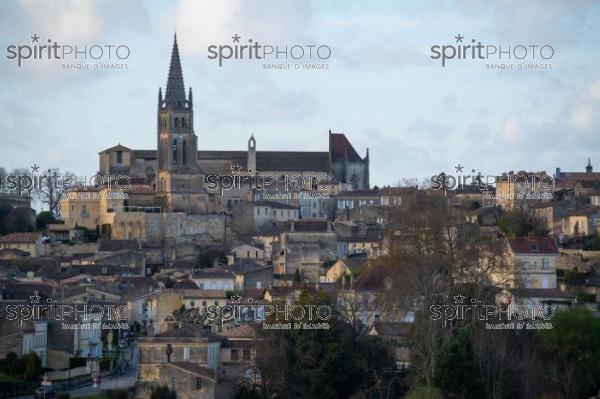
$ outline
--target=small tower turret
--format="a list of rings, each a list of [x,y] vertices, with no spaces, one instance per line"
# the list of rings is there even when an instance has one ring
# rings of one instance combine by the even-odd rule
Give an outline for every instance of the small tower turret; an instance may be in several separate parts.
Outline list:
[[[251,174],[255,174],[256,172],[256,141],[252,133],[251,136],[248,142],[247,165],[248,173]]]

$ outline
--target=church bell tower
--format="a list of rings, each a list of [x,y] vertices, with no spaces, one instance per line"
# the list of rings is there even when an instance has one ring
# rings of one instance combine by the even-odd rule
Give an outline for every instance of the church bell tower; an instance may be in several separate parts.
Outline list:
[[[193,108],[192,89],[190,88],[186,98],[186,95],[176,33],[175,35],[171,55],[169,71],[165,93],[159,88],[158,97],[157,126],[157,151],[158,171],[156,185],[156,190],[163,198],[162,205],[171,210],[175,208],[184,210],[188,210],[190,197],[183,198],[182,195],[201,192],[201,179],[197,162],[197,137],[194,132],[193,123]],[[181,194],[178,199],[176,194]]]

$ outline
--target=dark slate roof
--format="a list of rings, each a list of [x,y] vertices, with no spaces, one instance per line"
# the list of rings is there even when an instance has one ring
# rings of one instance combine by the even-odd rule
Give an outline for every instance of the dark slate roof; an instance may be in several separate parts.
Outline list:
[[[374,322],[374,328],[379,336],[392,337],[402,337],[408,335],[412,326],[412,323],[398,322]]]
[[[337,194],[335,198],[344,197],[378,197],[379,195],[379,190],[375,189],[364,189],[362,190],[344,191]]]
[[[134,157],[140,159],[156,159],[157,157],[157,151],[155,150],[134,150],[133,153],[134,153]]]
[[[329,172],[329,152],[298,151],[256,151],[256,161],[258,171],[290,171],[295,170],[318,171]],[[204,161],[227,160],[238,163],[243,168],[247,168],[247,151],[198,151],[198,161]]]
[[[249,273],[269,268],[272,268],[272,266],[259,264],[250,260],[237,260],[231,267],[232,271],[237,274],[242,274]]]
[[[135,240],[113,240],[101,239],[100,242],[99,251],[104,251],[113,252],[122,250],[127,249],[132,250],[136,250],[140,249],[140,245],[139,241]]]
[[[186,101],[183,75],[179,53],[177,39],[175,34],[172,51],[165,94],[165,104],[173,106],[178,106],[178,102],[184,103]]]
[[[230,270],[211,268],[208,269],[196,270],[192,273],[192,278],[234,278],[234,274]]]
[[[301,221],[290,222],[294,224],[294,232],[326,232],[328,228],[328,222],[319,220],[299,220]],[[288,231],[290,231],[291,224],[288,224]]]
[[[274,223],[268,224],[257,229],[255,236],[275,236],[279,235],[284,231],[284,227],[283,223],[277,222],[272,222]]]
[[[178,289],[197,289],[198,287],[193,281],[189,280],[185,279],[187,280],[178,280],[174,282],[173,283],[173,287],[171,288]]]

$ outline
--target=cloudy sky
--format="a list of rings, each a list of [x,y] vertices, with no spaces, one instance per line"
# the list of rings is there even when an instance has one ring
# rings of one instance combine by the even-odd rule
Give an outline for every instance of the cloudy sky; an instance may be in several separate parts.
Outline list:
[[[137,149],[156,148],[156,103],[158,87],[165,86],[173,33],[177,30],[186,87],[194,88],[195,128],[200,149],[244,149],[251,131],[256,137],[258,150],[327,150],[327,130],[346,133],[360,155],[371,149],[371,184],[395,184],[403,178],[417,177],[421,179],[444,170],[450,172],[457,163],[489,175],[509,170],[583,170],[589,156],[600,171],[600,3],[592,1],[502,0],[494,2],[462,1],[306,1],[196,0],[164,1],[110,0],[82,2],[74,0],[23,0],[0,3],[0,135],[0,165],[8,169],[33,165],[69,169],[80,175],[92,175],[98,168],[97,152],[118,143]],[[261,61],[226,61],[222,67],[208,57],[207,46],[231,44],[235,34],[265,45],[326,44],[333,50],[326,70],[265,70]],[[430,57],[432,45],[456,45],[456,35],[497,46],[548,45],[553,47],[552,70],[487,70],[485,60],[448,60],[446,67]],[[67,45],[126,45],[131,51],[126,70],[65,70],[60,60],[25,60],[22,67],[8,57],[7,46],[31,45],[33,35]]]

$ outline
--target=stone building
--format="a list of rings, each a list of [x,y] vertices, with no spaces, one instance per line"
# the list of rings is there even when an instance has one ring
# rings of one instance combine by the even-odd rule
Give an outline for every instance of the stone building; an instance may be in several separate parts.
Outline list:
[[[322,271],[322,265],[324,261],[335,260],[337,255],[337,244],[336,235],[331,226],[331,222],[315,220],[304,220],[296,222],[290,222],[286,229],[280,236],[280,240],[273,245],[273,257],[274,273],[286,275],[294,275],[297,269],[306,278],[312,281],[319,281],[319,277]]]
[[[118,144],[99,153],[99,176],[127,176],[137,182],[143,182],[155,192],[155,205],[169,211],[183,211],[187,213],[205,213],[217,206],[222,208],[233,207],[237,202],[247,200],[247,194],[256,183],[258,176],[272,178],[273,182],[277,180],[301,179],[306,181],[306,189],[310,189],[314,178],[327,176],[328,181],[333,180],[353,189],[369,189],[369,154],[361,157],[344,134],[329,132],[329,151],[257,151],[257,142],[253,135],[248,139],[247,151],[222,151],[198,150],[198,137],[194,129],[193,116],[193,99],[191,87],[186,94],[176,36],[173,44],[165,94],[159,88],[157,108],[157,150],[137,150]],[[245,176],[243,183],[223,188],[221,178],[237,178]]]
[[[185,325],[180,328],[174,329],[153,337],[143,337],[138,340],[140,356],[138,378],[135,387],[135,398],[149,398],[153,389],[159,386],[166,386],[177,392],[178,398],[214,398],[220,356],[221,338],[196,326]]]

